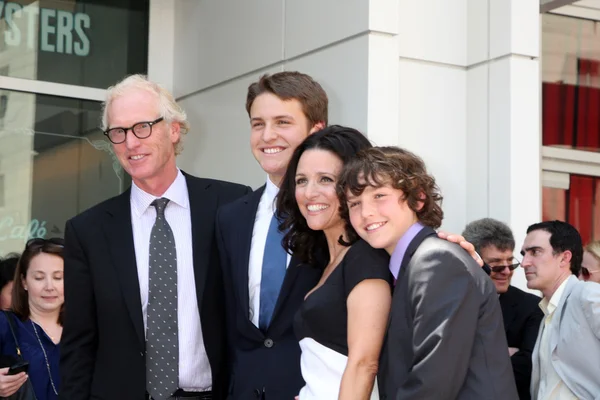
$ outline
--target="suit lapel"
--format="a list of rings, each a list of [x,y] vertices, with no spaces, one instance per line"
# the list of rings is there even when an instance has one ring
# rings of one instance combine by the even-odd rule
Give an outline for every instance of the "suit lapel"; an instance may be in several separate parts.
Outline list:
[[[191,227],[192,231],[193,260],[194,274],[198,306],[198,310],[201,310],[204,290],[206,282],[206,276],[211,256],[211,251],[214,238],[214,222],[218,201],[217,195],[209,183],[204,182],[198,178],[194,178],[184,173],[186,179],[190,204]]]
[[[429,236],[436,235],[435,231],[429,227],[425,226],[420,230],[410,243],[407,248],[402,260],[400,270],[398,276],[397,282],[399,283],[402,279],[414,254],[423,241]]]
[[[579,281],[574,277],[569,277],[566,286],[562,295],[559,303],[552,318],[550,337],[550,354],[553,354],[556,350],[558,342],[560,331],[561,320],[563,312],[566,307],[568,303],[568,299],[571,294],[575,284]]]
[[[132,321],[140,343],[144,347],[145,340],[140,290],[135,253],[131,220],[130,195],[130,189],[125,192],[116,198],[114,202],[107,208],[108,217],[105,222],[104,227],[104,231],[113,265],[116,271],[124,300]]]
[[[392,307],[393,309],[395,301],[403,301],[404,295],[397,289],[401,284],[408,268],[410,262],[414,254],[423,241],[428,237],[437,234],[431,227],[424,226],[417,234],[410,243],[407,248],[402,260],[401,265],[396,282],[396,286],[393,291]],[[388,319],[387,330],[389,330],[392,315],[391,311]]]
[[[261,198],[266,186],[262,186],[247,197],[244,203],[244,209],[240,218],[239,223],[240,253],[239,262],[233,263],[232,268],[235,268],[232,272],[237,288],[242,309],[247,311],[250,310],[249,301],[249,262],[254,225],[256,219],[256,215]],[[250,321],[250,316],[247,314],[250,325],[254,326]]]
[[[302,264],[296,257],[292,256],[284,278],[273,314],[269,330],[272,326],[276,326],[277,319],[278,315],[282,312],[283,307],[287,299],[292,291],[292,289],[301,269],[304,268],[311,268],[310,266]]]
[[[506,332],[516,316],[516,310],[514,309],[518,307],[518,302],[515,296],[515,289],[509,285],[507,292],[500,295],[499,300],[501,306],[504,323],[505,330]]]

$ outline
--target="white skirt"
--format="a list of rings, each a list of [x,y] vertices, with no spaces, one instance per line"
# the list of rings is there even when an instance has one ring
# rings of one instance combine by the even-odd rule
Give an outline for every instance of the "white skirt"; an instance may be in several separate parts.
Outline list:
[[[300,341],[301,352],[301,371],[306,384],[300,391],[299,396],[299,400],[334,400],[338,399],[342,377],[346,367],[348,358],[345,356],[331,349],[320,344],[313,339],[309,338],[305,338]],[[377,381],[375,381],[374,388],[370,398],[372,400],[379,400]]]

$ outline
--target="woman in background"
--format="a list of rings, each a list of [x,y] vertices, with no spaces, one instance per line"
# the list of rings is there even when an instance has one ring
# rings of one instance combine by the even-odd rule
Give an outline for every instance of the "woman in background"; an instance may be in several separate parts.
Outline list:
[[[62,239],[54,238],[52,239],[33,239],[27,242],[26,247],[19,260],[16,270],[12,298],[12,312],[0,313],[0,354],[16,356],[16,344],[9,325],[9,317],[15,329],[15,334],[21,350],[23,359],[29,362],[28,373],[22,372],[15,375],[7,375],[9,367],[0,369],[0,397],[7,397],[16,392],[29,378],[36,396],[38,400],[54,400],[58,398],[59,382],[59,347],[62,331],[62,314],[64,301],[63,288],[63,263],[64,243]]]
[[[600,241],[594,241],[585,246],[580,277],[581,280],[594,282],[600,283]]]

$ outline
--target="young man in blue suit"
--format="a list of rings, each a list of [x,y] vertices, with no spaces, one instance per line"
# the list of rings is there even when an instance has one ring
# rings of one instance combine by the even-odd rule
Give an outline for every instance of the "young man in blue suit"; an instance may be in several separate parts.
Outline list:
[[[232,362],[232,375],[229,395],[234,399],[293,399],[303,385],[300,369],[300,349],[292,328],[293,318],[307,292],[317,284],[321,271],[298,263],[294,257],[286,254],[281,246],[281,236],[274,221],[274,200],[290,159],[297,146],[309,135],[327,126],[328,98],[321,86],[309,76],[298,72],[282,72],[271,75],[265,75],[249,87],[246,106],[251,126],[250,144],[253,155],[267,175],[266,184],[254,192],[220,209],[217,216],[217,235],[226,288],[228,333]]]

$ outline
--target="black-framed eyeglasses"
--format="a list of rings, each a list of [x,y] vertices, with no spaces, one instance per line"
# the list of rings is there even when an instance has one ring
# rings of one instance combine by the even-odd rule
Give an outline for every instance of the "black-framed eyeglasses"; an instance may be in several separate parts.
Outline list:
[[[128,130],[131,130],[135,136],[139,139],[143,139],[147,138],[151,135],[153,126],[161,122],[165,118],[161,117],[153,121],[145,121],[139,122],[128,128],[122,127],[117,127],[106,130],[104,133],[113,144],[119,144],[125,142]]]
[[[26,244],[26,248],[29,248],[30,246],[37,245],[42,245],[42,246],[48,243],[49,244],[58,245],[56,246],[64,247],[64,239],[62,238],[54,237],[49,239],[41,238],[33,238],[28,240]]]
[[[515,269],[521,265],[519,264],[521,263],[517,262],[516,263],[508,265],[496,266],[490,266],[491,271],[495,273],[499,273],[504,271],[507,267],[510,271],[516,270]]]

